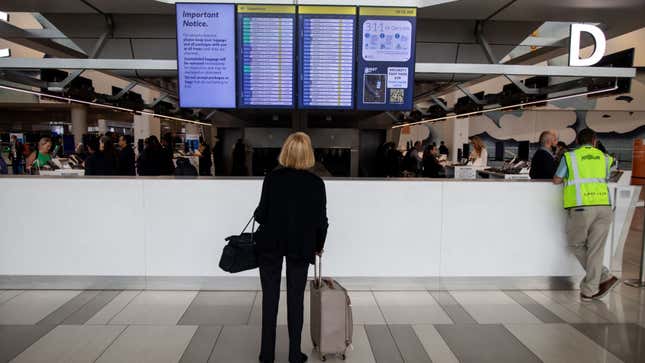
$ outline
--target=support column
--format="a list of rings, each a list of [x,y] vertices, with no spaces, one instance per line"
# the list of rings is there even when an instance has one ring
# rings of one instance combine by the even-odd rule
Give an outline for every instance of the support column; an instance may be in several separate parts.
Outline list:
[[[98,131],[100,135],[105,135],[108,131],[107,120],[103,119],[99,119],[98,121],[97,119],[98,127]]]
[[[470,118],[459,118],[446,121],[448,124],[446,128],[447,132],[447,136],[445,141],[450,151],[450,158],[452,162],[457,162],[458,149],[462,148],[463,144],[468,143],[469,129]],[[466,155],[462,157],[469,157]]]
[[[72,133],[74,136],[74,141],[75,145],[82,143],[83,135],[87,133],[88,128],[87,123],[87,106],[73,106],[71,109],[71,113]]]
[[[135,144],[141,139],[145,139],[153,135],[160,139],[160,121],[158,118],[147,115],[133,115],[134,131],[134,140]]]

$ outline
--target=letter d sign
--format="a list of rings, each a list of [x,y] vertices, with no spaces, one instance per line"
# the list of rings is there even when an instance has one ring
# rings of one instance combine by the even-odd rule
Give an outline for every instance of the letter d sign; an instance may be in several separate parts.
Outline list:
[[[606,46],[606,39],[604,34],[601,29],[593,25],[587,24],[571,24],[570,39],[569,64],[571,66],[590,66],[599,62],[605,54]],[[580,49],[581,33],[586,32],[593,36],[595,44],[595,48],[592,55],[589,57],[584,59],[580,59]]]

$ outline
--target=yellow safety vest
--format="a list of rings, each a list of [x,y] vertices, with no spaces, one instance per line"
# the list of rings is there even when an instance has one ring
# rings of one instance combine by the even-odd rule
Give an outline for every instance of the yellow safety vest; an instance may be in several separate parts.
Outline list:
[[[595,148],[587,145],[570,152],[564,154],[565,159],[568,170],[568,175],[564,181],[564,194],[563,196],[564,208],[580,207],[585,206],[606,206],[610,205],[610,200],[607,182],[610,175],[610,168],[613,163],[613,158],[607,155]]]

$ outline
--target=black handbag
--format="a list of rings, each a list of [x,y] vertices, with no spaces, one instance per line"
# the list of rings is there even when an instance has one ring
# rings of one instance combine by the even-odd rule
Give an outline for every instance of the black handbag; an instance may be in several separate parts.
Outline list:
[[[223,250],[219,264],[219,267],[226,272],[233,273],[254,269],[258,267],[257,256],[255,247],[254,234],[255,221],[253,217],[249,221],[240,235],[229,236],[224,240],[228,242]],[[246,230],[251,222],[253,222],[251,233],[245,233]]]

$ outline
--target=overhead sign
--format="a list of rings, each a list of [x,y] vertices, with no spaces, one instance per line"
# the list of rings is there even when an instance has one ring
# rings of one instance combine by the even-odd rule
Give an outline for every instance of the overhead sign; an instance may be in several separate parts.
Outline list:
[[[569,64],[571,66],[591,66],[599,62],[604,57],[606,49],[606,39],[605,35],[601,29],[591,24],[571,24],[570,37]],[[581,36],[584,31],[593,37],[595,44],[595,49],[590,57],[582,59],[580,57],[580,50]]]
[[[235,42],[235,9],[233,4],[213,4],[177,3],[176,8],[177,32],[177,43],[180,107],[229,108],[236,108]]]
[[[299,47],[300,51],[299,82],[299,107],[306,109],[354,109],[354,63],[356,8],[339,6],[299,6]]]
[[[415,60],[416,8],[383,8],[361,7],[359,11],[359,53],[357,79],[357,108],[363,110],[387,111],[392,110],[411,110],[413,105]]]
[[[295,87],[294,83],[295,73],[295,39],[296,7],[291,5],[238,5],[238,29],[237,33],[239,41],[238,50],[238,107],[261,108],[294,108]]]

